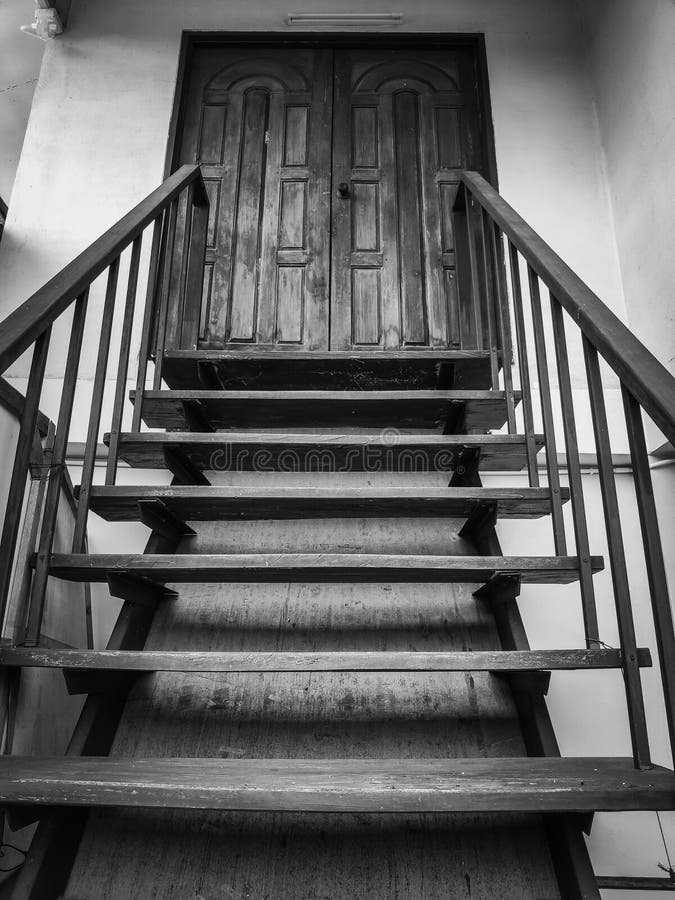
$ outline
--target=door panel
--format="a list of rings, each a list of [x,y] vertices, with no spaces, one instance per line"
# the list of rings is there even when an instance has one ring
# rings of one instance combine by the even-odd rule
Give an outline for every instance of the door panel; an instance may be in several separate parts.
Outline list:
[[[482,169],[474,53],[472,49],[399,50],[200,46],[194,52],[183,109],[181,161],[201,164],[210,203],[205,272],[201,297],[184,297],[185,252],[173,254],[166,346],[194,348],[193,323],[199,322],[198,347],[211,348],[344,349],[482,347],[481,318],[465,289],[460,303],[456,278],[452,210],[462,168]],[[188,248],[189,235],[184,206],[177,211],[176,247]]]
[[[200,162],[211,202],[203,297],[186,299],[201,304],[199,344],[203,347],[254,346],[299,349],[327,349],[328,343],[330,196],[330,136],[332,109],[332,51],[243,48],[201,48],[195,56],[191,73],[181,160]],[[169,340],[180,341],[180,313]],[[173,307],[178,308],[178,280],[174,278]],[[185,224],[180,221],[177,239],[184,240]]]
[[[394,50],[336,50],[334,112],[331,349],[470,346],[475,337],[461,333],[455,269],[451,211],[462,167],[481,167],[475,151],[478,147],[472,55],[466,51],[423,51],[412,54]],[[341,184],[348,185],[348,192],[335,190]]]

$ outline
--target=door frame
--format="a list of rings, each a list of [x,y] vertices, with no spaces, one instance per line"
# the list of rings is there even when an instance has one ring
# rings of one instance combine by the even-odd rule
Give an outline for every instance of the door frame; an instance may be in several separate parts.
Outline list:
[[[431,34],[427,33],[383,34],[368,32],[351,33],[337,32],[306,33],[288,32],[214,32],[184,31],[181,38],[177,79],[165,156],[164,179],[179,168],[191,61],[196,49],[206,46],[219,47],[265,46],[290,49],[299,47],[332,48],[347,47],[355,49],[417,49],[447,51],[460,48],[471,52],[474,58],[481,156],[483,163],[480,172],[494,188],[498,190],[498,180],[486,51],[484,33],[460,34]]]

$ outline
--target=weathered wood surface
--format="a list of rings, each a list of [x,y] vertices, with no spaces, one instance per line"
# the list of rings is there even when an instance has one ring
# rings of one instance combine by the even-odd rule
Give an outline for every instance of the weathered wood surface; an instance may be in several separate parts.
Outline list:
[[[514,758],[482,759],[275,759],[249,760],[196,758],[132,759],[84,757],[43,758],[2,756],[0,760],[0,801],[4,803],[203,809],[338,812],[543,812],[603,810],[675,809],[675,780],[672,771],[657,766],[645,771],[636,770],[629,758]]]
[[[286,898],[297,900],[346,900],[365,895],[382,900],[447,900],[448,895],[462,897],[470,883],[473,900],[535,900],[559,898],[543,828],[537,816],[398,815],[385,821],[380,815],[206,812],[181,812],[110,809],[91,813],[65,898],[103,897],[109,900],[145,900],[154,894],[164,900],[183,900],[191,895]],[[303,672],[299,673],[148,674],[136,682],[112,751],[113,757],[183,756],[227,758],[281,758],[515,756],[525,753],[508,687],[511,676],[497,678],[487,673]],[[379,584],[296,584],[183,585],[177,598],[158,607],[146,650],[243,651],[450,651],[499,649],[489,605],[471,597],[468,587],[443,584],[402,585],[383,578]],[[457,522],[441,531],[433,520],[365,520],[235,522],[200,525],[198,537],[185,541],[178,551],[240,553],[252,548],[301,553],[328,547],[361,552],[471,553],[470,545],[457,537]]]
[[[190,429],[191,420],[184,404],[197,405],[206,422],[216,429],[281,427],[286,429],[300,426],[313,428],[355,426],[371,429],[430,428],[452,431],[482,433],[502,427],[506,420],[506,396],[500,391],[434,390],[346,391],[314,390],[229,390],[145,391],[143,397],[143,419],[148,426],[171,429]],[[136,395],[132,391],[131,398],[134,402]]]
[[[353,351],[310,352],[288,349],[257,352],[243,347],[236,350],[210,351],[171,350],[166,352],[163,365],[163,377],[170,388],[185,390],[201,388],[244,389],[306,389],[309,384],[320,389],[420,389],[447,388],[482,389],[490,387],[490,363],[488,351],[451,350]]]
[[[264,431],[260,432],[230,432],[226,434],[146,433],[125,433],[120,436],[120,457],[134,468],[165,468],[165,449],[177,449],[186,454],[194,464],[205,470],[228,471],[255,471],[263,466],[266,470],[316,472],[343,472],[366,471],[419,472],[454,471],[466,450],[480,451],[480,468],[484,470],[506,470],[519,471],[527,462],[527,439],[519,435],[369,435],[324,433],[304,434]],[[542,447],[543,437],[535,436],[535,447]]]
[[[608,669],[622,667],[621,653],[616,650],[588,650],[580,649],[513,651],[428,652],[424,651],[317,651],[310,653],[248,651],[244,652],[154,651],[99,651],[50,649],[4,648],[0,650],[0,666],[41,667],[89,670],[202,672],[399,671],[501,671],[505,672],[580,669]],[[641,647],[638,651],[638,663],[643,666],[651,665],[649,650]]]
[[[548,514],[550,506],[550,492],[545,488],[478,488],[466,487],[428,488],[323,488],[265,487],[255,488],[181,485],[172,487],[94,486],[90,493],[91,509],[108,521],[134,521],[139,519],[138,502],[159,500],[182,521],[248,519],[270,519],[380,516],[384,517],[437,516],[468,517],[479,504],[495,504],[499,517],[534,518]]]
[[[497,573],[519,575],[525,583],[567,583],[578,579],[578,562],[576,557],[480,557],[397,555],[345,553],[270,553],[224,554],[202,553],[198,554],[145,555],[103,554],[52,554],[50,572],[53,576],[71,580],[106,581],[109,574],[128,574],[163,582],[189,583],[302,581],[307,582],[344,582],[361,583],[387,581],[402,583],[452,582],[485,583]],[[592,557],[593,568],[599,571],[602,567],[602,558]]]

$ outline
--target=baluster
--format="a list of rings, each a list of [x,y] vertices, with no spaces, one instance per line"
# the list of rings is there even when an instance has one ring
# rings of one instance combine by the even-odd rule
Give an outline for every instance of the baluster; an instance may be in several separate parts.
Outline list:
[[[167,215],[166,211],[157,217],[154,221],[148,278],[141,336],[131,429],[134,433],[140,431],[142,415],[143,396],[146,388],[147,372],[147,366],[149,358],[159,289],[159,281],[163,267],[163,249],[166,241]]]
[[[109,357],[110,341],[114,316],[120,257],[111,263],[109,269],[102,318],[97,360],[93,385],[89,423],[83,459],[81,479],[72,545],[72,553],[81,553],[84,549],[90,495],[95,466],[103,398]]]
[[[208,232],[209,203],[202,179],[198,178],[191,184],[188,199],[188,210],[191,210],[191,218],[189,242],[189,254],[185,285],[185,298],[180,347],[187,349],[197,349],[202,301],[206,249]]]
[[[161,269],[160,309],[157,326],[155,349],[155,367],[153,383],[153,391],[161,390],[163,359],[166,340],[166,335],[171,289],[171,274],[174,258],[178,205],[178,197],[172,201],[169,212],[167,239],[162,246],[163,257],[160,261]]]
[[[643,541],[649,587],[659,655],[660,667],[672,755],[675,762],[675,635],[662,546],[652,484],[640,405],[623,384],[622,393],[639,515]]]
[[[51,334],[51,325],[36,339],[33,352],[24,408],[21,420],[7,501],[2,533],[0,540],[0,634],[4,625],[14,558],[32,449],[36,434],[40,399]]]
[[[49,567],[66,459],[66,450],[70,427],[85,320],[89,288],[76,299],[73,317],[65,371],[50,473],[43,516],[35,573],[33,581],[25,639],[27,646],[36,645],[39,641],[45,601]]]
[[[120,434],[121,430],[128,373],[136,298],[139,267],[143,236],[142,233],[134,240],[131,253],[124,314],[120,342],[120,354],[117,372],[115,392],[107,459],[105,483],[109,485],[115,483],[118,462]]]
[[[551,293],[550,301],[556,359],[569,483],[570,487],[574,530],[579,567],[584,626],[587,646],[598,642],[599,635],[587,525],[574,412],[565,328],[562,307]]]
[[[499,377],[499,360],[494,317],[495,309],[492,274],[494,270],[494,258],[490,258],[488,244],[486,237],[486,221],[487,216],[485,210],[479,205],[480,236],[482,248],[481,252],[486,316],[490,355],[492,390],[500,390]],[[488,223],[487,230],[490,231]]]
[[[551,507],[554,541],[556,554],[565,556],[567,552],[558,466],[554,424],[546,348],[538,277],[535,271],[528,264],[528,279],[531,305],[535,347],[544,433],[548,481],[551,498]]]
[[[540,483],[537,465],[537,451],[531,391],[527,344],[520,275],[518,251],[509,240],[509,254],[512,290],[514,301],[514,313],[516,328],[516,339],[520,377],[521,397],[526,444],[526,452],[530,487],[538,487]]]
[[[620,522],[620,514],[613,467],[610,439],[598,355],[594,346],[582,335],[586,372],[598,463],[598,467],[615,603],[620,640],[631,737],[634,759],[637,767],[649,765],[650,755],[640,672],[637,659],[637,649],[624,547]]]
[[[466,228],[469,253],[469,264],[471,280],[471,289],[472,303],[476,333],[476,348],[484,347],[484,338],[482,318],[482,303],[478,272],[478,259],[476,245],[474,225],[474,201],[470,192],[466,189]]]
[[[490,254],[493,262],[494,282],[497,304],[497,321],[502,357],[502,367],[506,400],[508,431],[512,435],[517,432],[512,367],[512,349],[508,303],[504,281],[504,264],[501,240],[501,235],[498,231],[496,226],[484,211],[484,219],[487,224],[490,240]]]

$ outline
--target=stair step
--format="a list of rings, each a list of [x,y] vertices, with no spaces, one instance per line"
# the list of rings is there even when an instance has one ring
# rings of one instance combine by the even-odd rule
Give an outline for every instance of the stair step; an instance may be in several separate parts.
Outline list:
[[[526,465],[526,438],[520,435],[369,435],[324,433],[312,434],[299,434],[264,431],[260,432],[200,433],[125,433],[120,436],[120,458],[136,468],[166,468],[165,456],[166,450],[177,450],[187,455],[193,464],[206,471],[257,471],[263,463],[266,471],[307,472],[418,472],[453,471],[467,452],[480,452],[480,470],[519,471]],[[543,446],[543,436],[537,435],[535,439],[538,447]],[[104,442],[109,443],[109,435],[105,435]]]
[[[469,432],[482,433],[502,427],[506,421],[506,401],[504,392],[484,390],[401,390],[379,391],[299,390],[179,390],[145,391],[143,397],[143,419],[149,427],[192,430],[190,408],[197,408],[200,419],[215,429],[233,428],[360,427],[372,429],[421,428],[444,429],[448,432]],[[135,403],[135,392],[131,391],[131,398]]]
[[[400,583],[449,582],[486,583],[496,574],[518,575],[525,583],[568,583],[579,579],[578,557],[503,557],[359,554],[305,554],[283,553],[279,554],[53,554],[50,561],[50,573],[59,578],[76,581],[107,581],[109,575],[132,575],[163,583],[274,582],[396,582]],[[603,568],[602,557],[591,557],[592,569],[597,572]]]
[[[163,377],[168,386],[177,389],[212,388],[233,389],[242,388],[305,389],[309,386],[319,388],[369,389],[442,387],[487,388],[491,386],[490,352],[482,350],[420,350],[360,352],[348,351],[248,351],[243,349],[234,351],[220,350],[170,351],[164,354]]]
[[[534,518],[548,514],[550,510],[550,492],[548,488],[497,488],[463,487],[423,488],[301,488],[271,487],[256,488],[185,485],[168,487],[116,486],[93,486],[90,496],[91,509],[108,521],[130,521],[139,519],[139,502],[159,500],[176,516],[185,521],[207,520],[280,519],[345,517],[384,517],[433,516],[468,517],[479,504],[495,504],[499,517]],[[569,499],[569,490],[561,489],[563,500]]]
[[[60,668],[74,670],[154,672],[159,671],[186,672],[233,672],[444,671],[451,672],[474,671],[499,671],[503,672],[580,669],[609,669],[622,667],[621,654],[618,650],[600,649],[588,650],[582,649],[510,651],[458,651],[450,652],[402,651],[224,652],[171,651],[105,651],[22,648],[0,648],[0,666]],[[639,665],[647,667],[652,665],[649,649],[639,649]]]
[[[675,809],[675,779],[672,771],[658,766],[643,770],[635,769],[630,758],[552,758],[548,757],[445,759],[215,759],[71,757],[47,758],[1,756],[0,761],[0,803],[98,807],[143,807],[349,813],[456,812],[564,812]]]

